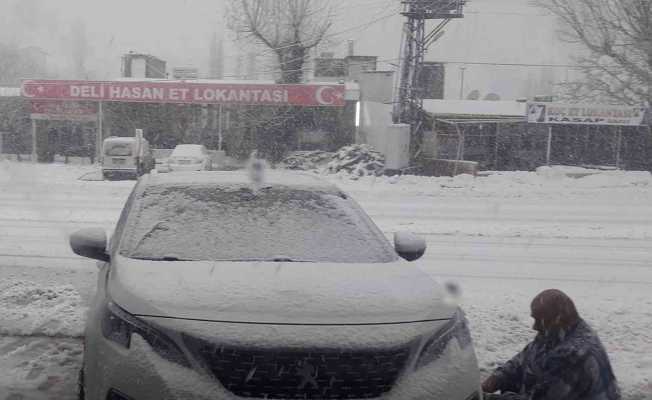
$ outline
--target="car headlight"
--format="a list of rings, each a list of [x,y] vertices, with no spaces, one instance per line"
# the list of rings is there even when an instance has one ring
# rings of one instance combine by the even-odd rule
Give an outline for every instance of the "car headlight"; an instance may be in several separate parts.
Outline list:
[[[423,347],[417,363],[417,369],[437,360],[441,356],[451,340],[456,339],[462,349],[471,345],[472,340],[466,317],[462,310],[458,309],[450,320],[429,339]]]
[[[130,348],[132,334],[137,334],[145,340],[159,356],[166,360],[190,368],[190,364],[178,345],[168,337],[164,333],[127,312],[114,303],[109,301],[106,306],[101,324],[101,329],[104,337],[128,349]]]

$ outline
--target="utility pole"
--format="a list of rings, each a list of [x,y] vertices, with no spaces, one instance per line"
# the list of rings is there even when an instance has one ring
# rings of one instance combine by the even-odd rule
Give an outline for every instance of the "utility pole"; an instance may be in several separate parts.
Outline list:
[[[439,39],[444,33],[444,28],[452,19],[463,18],[463,10],[466,0],[402,0],[403,8],[401,14],[407,18],[403,31],[403,39],[401,45],[398,84],[395,88],[393,118],[394,123],[408,124],[411,128],[411,157],[417,156],[420,150],[423,133],[423,101],[424,89],[420,83],[426,53],[430,45]],[[431,30],[427,31],[425,22],[430,20],[437,20],[440,22]]]
[[[462,100],[464,99],[464,95],[465,75],[466,66],[461,66],[460,69],[461,73],[460,92],[459,99]]]
[[[210,43],[209,56],[209,78],[219,80],[224,79],[224,54],[223,39],[220,35],[219,39],[217,33],[213,33]]]

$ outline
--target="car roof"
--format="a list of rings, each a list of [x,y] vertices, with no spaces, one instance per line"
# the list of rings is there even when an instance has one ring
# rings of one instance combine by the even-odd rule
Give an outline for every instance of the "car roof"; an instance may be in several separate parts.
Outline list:
[[[184,144],[182,145],[178,145],[173,149],[172,154],[175,155],[182,155],[180,156],[189,155],[199,154],[201,153],[205,147],[203,145],[189,144]]]
[[[143,177],[143,183],[147,186],[156,186],[161,185],[165,186],[202,185],[228,186],[237,185],[247,186],[251,183],[247,170],[239,170],[237,171],[202,171],[180,172],[152,174]],[[300,189],[316,190],[335,193],[342,193],[342,191],[334,185],[327,181],[313,174],[291,171],[268,170],[265,174],[265,179],[264,181],[266,186],[282,186]]]
[[[137,140],[133,137],[109,137],[104,140],[105,142],[110,143],[114,142],[117,143],[123,143],[134,142]]]
[[[135,143],[137,139],[135,137],[127,136],[123,137],[114,136],[104,139],[105,144],[106,143]],[[146,143],[148,143],[147,139],[143,138],[142,141]]]

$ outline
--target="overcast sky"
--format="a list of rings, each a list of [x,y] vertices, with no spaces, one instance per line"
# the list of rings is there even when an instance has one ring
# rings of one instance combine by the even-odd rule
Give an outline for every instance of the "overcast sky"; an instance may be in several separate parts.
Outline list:
[[[206,73],[208,62],[208,49],[212,33],[225,31],[223,13],[225,0],[1,0],[0,5],[0,41],[42,47],[49,55],[49,67],[62,78],[72,72],[71,25],[80,21],[86,26],[89,53],[87,65],[94,79],[110,79],[120,74],[120,55],[130,50],[153,54],[168,61],[168,68],[183,65],[197,66]],[[474,0],[466,7],[466,18],[451,22],[444,37],[431,49],[428,58],[432,60],[510,63],[569,63],[567,53],[556,39],[554,19],[543,14],[541,10],[528,6],[526,0]],[[334,0],[336,4],[335,24],[329,38],[336,53],[343,56],[348,38],[356,40],[356,54],[375,55],[391,63],[398,56],[402,19],[398,14],[401,0]],[[503,97],[518,97],[532,85],[537,85],[549,78],[552,72],[534,68],[481,67],[467,66],[468,88],[476,87],[483,92],[492,91],[502,92]],[[447,92],[457,92],[459,65],[448,65]],[[235,49],[226,46],[227,67],[233,63]],[[521,81],[518,86],[509,83],[515,79]]]

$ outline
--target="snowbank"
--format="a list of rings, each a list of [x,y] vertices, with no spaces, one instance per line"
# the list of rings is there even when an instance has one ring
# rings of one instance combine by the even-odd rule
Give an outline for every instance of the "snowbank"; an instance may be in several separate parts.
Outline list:
[[[47,336],[82,337],[86,308],[83,304],[79,294],[71,285],[62,285],[46,286],[24,281],[9,281],[0,283],[0,335],[25,336]]]
[[[477,177],[464,174],[453,177],[387,176],[365,176],[356,181],[350,181],[347,176],[341,175],[331,176],[324,174],[322,177],[351,192],[398,193],[415,196],[504,199],[512,199],[517,198],[525,200],[556,199],[575,199],[585,197],[594,199],[598,196],[648,198],[652,191],[652,174],[645,171],[605,171],[579,178],[572,178],[562,174],[543,172],[497,172],[487,176]]]
[[[77,399],[77,377],[82,358],[83,349],[81,340],[77,339],[45,338],[23,337],[22,338],[0,337],[0,347],[4,352],[0,357],[0,367],[2,371],[0,375],[0,399],[31,399],[38,400],[42,399],[73,400]]]
[[[577,178],[528,172],[503,172],[484,177],[465,175],[437,178],[410,176],[378,177],[362,177],[357,182],[341,176],[323,176],[355,197],[387,234],[405,229],[419,234],[507,237],[558,238],[643,239],[652,239],[652,214],[650,209],[652,196],[652,175],[648,172],[635,172],[613,171]]]

